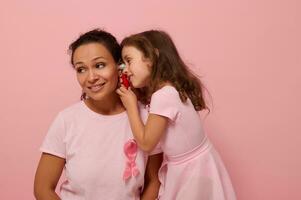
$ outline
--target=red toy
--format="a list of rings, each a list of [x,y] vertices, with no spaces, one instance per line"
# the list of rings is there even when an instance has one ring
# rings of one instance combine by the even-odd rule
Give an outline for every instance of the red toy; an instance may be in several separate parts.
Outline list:
[[[122,83],[125,87],[127,90],[128,88],[130,85],[130,84],[127,74],[123,73],[121,75]]]

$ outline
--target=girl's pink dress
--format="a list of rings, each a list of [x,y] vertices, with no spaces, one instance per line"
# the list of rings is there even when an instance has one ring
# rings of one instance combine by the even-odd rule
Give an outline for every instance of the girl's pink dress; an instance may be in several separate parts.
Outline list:
[[[160,143],[160,145],[165,155],[163,163],[159,173],[159,177],[161,184],[158,199],[163,200],[235,200],[236,198],[230,179],[222,161],[203,131],[199,114],[195,110],[189,98],[186,103],[182,103],[179,97],[177,90],[171,86],[165,86],[152,95],[149,111],[150,114],[156,114],[166,117],[170,120],[167,130]]]

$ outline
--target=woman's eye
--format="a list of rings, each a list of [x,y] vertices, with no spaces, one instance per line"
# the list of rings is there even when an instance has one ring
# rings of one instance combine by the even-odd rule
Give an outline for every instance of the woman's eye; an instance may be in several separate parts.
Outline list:
[[[96,68],[100,68],[98,69],[105,67],[105,63],[97,63],[96,66]]]
[[[86,70],[82,67],[79,67],[76,69],[77,73],[82,73]]]

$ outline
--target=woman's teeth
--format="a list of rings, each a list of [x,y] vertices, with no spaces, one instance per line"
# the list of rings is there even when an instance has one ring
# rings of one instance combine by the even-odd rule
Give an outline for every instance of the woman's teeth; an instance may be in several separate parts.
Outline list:
[[[102,88],[105,83],[101,84],[100,84],[93,86],[91,86],[90,89],[92,92],[97,92],[98,91]]]

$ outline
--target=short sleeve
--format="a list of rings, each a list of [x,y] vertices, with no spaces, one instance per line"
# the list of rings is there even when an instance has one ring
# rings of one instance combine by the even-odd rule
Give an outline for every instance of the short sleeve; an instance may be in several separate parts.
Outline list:
[[[151,100],[149,111],[149,113],[158,115],[163,116],[168,118],[172,121],[175,121],[178,115],[179,111],[179,98],[176,90],[171,87],[167,87],[169,88],[164,88],[157,91],[152,95]]]
[[[63,119],[60,113],[57,116],[51,125],[45,138],[40,148],[40,151],[54,155],[62,158],[66,158],[66,148],[65,141],[64,143],[66,133],[64,120]]]

